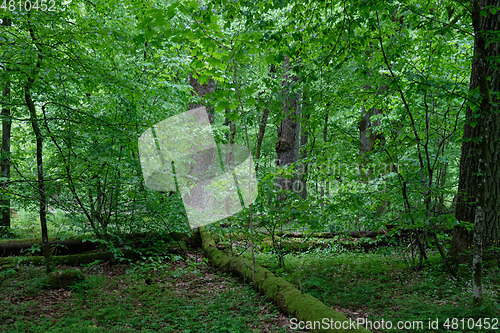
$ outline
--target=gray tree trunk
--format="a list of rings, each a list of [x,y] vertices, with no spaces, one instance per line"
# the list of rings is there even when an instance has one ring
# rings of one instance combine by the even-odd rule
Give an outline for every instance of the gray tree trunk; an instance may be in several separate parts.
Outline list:
[[[300,163],[299,161],[297,169],[298,175],[298,184],[295,190],[297,190],[300,197],[306,199],[308,194],[307,189],[307,185],[308,163],[306,162],[307,156],[307,146],[309,138],[308,124],[310,116],[309,113],[302,109],[302,120],[300,126],[300,152],[299,157]]]
[[[299,156],[300,138],[300,117],[299,94],[293,91],[293,86],[298,78],[287,73],[290,65],[290,59],[285,56],[284,68],[285,72],[282,83],[284,97],[281,108],[281,122],[278,131],[278,140],[275,145],[275,149],[277,154],[276,164],[278,169],[282,169],[298,161]],[[290,173],[292,174],[286,176],[282,175],[278,175],[277,180],[277,186],[278,190],[282,190],[278,197],[279,202],[287,199],[287,193],[293,191],[294,185],[297,181],[297,176],[295,172]]]
[[[375,128],[380,125],[380,119],[372,120],[371,117],[376,115],[383,114],[382,109],[372,108],[366,111],[364,103],[363,106],[363,116],[358,124],[360,139],[359,154],[362,159],[361,168],[363,170],[360,175],[363,180],[368,180],[373,172],[369,166],[370,157],[367,155],[374,150],[377,144],[383,145],[385,141],[384,135],[376,130]]]
[[[205,105],[209,120],[211,124],[213,124],[215,115],[213,107],[207,105],[206,100],[203,98],[208,94],[214,92],[215,88],[215,81],[211,78],[208,83],[202,84],[194,77],[192,72],[189,79],[189,83],[193,89],[192,95],[196,95],[202,100],[198,103],[189,103],[189,109],[194,109]]]

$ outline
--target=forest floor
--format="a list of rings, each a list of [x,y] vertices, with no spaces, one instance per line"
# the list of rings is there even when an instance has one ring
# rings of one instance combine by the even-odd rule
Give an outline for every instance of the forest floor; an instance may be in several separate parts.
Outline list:
[[[257,253],[256,259],[257,263],[275,272],[299,288],[355,321],[359,319],[372,322],[372,332],[500,332],[500,267],[491,265],[484,268],[484,306],[477,308],[472,307],[471,272],[468,264],[458,268],[458,279],[453,278],[447,271],[438,253],[428,253],[430,259],[423,268],[415,271],[397,248],[386,247],[369,253],[346,251],[339,252],[320,249],[303,253],[292,253],[285,256],[285,268],[279,268],[275,256],[269,253]],[[374,329],[383,321],[390,322],[391,330],[387,324],[381,329]],[[395,329],[399,322],[406,325],[407,329]],[[439,328],[434,328],[437,319]]]
[[[44,267],[18,266],[14,274],[9,274],[0,286],[0,332],[168,332],[290,332],[288,318],[281,313],[278,308],[258,294],[253,288],[234,277],[219,273],[207,265],[203,255],[198,252],[190,252],[187,259],[176,255],[162,256],[152,256],[141,262],[124,264],[96,263],[80,268],[85,277],[84,281],[76,284],[68,289],[51,290],[44,287]]]
[[[12,270],[0,270],[0,332],[208,332],[291,332],[290,319],[281,313],[279,309],[256,292],[252,286],[232,276],[219,273],[209,265],[200,250],[190,250],[184,257],[174,254],[161,254],[160,242],[151,238],[158,251],[144,255],[142,261],[117,263],[97,262],[78,268],[86,279],[68,289],[47,289],[44,284],[45,273],[43,267],[19,266]],[[278,260],[270,245],[261,239],[256,252],[257,263],[273,271],[300,289],[354,320],[362,319],[374,322],[391,322],[394,328],[401,321],[413,327],[406,329],[371,329],[372,332],[500,332],[500,269],[493,265],[485,266],[484,277],[485,305],[479,308],[471,307],[472,294],[470,265],[458,266],[458,280],[450,276],[437,253],[429,252],[429,260],[419,271],[412,268],[410,255],[404,247],[392,246],[375,247],[365,254],[366,248],[347,248],[341,245],[341,239],[319,240],[321,246],[315,247],[308,243],[289,248],[285,258],[285,268],[278,267]],[[226,250],[233,249],[232,254],[248,253],[247,242],[234,239],[221,244]],[[429,327],[438,320],[439,328]],[[303,252],[292,250],[295,248],[308,249]],[[489,329],[484,325],[489,317]]]

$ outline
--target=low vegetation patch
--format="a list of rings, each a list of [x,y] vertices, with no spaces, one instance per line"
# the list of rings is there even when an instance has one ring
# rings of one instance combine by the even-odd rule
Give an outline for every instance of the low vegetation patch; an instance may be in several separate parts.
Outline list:
[[[4,280],[0,289],[0,331],[19,332],[107,332],[111,331],[146,332],[288,332],[289,321],[279,312],[277,308],[265,300],[248,285],[243,284],[235,278],[217,273],[210,268],[200,254],[189,253],[187,259],[175,255],[146,257],[137,263],[112,265],[108,263],[96,262],[78,270],[86,278],[64,289],[46,289],[43,268],[28,266],[18,266],[14,274],[9,274]],[[59,266],[57,272],[66,272],[67,267]]]
[[[461,329],[446,329],[442,324],[455,318],[469,320],[469,319],[500,318],[500,295],[498,288],[500,281],[500,269],[490,267],[485,273],[485,304],[479,308],[472,308],[470,293],[471,286],[470,282],[472,274],[469,269],[461,268],[458,280],[446,273],[438,254],[433,254],[424,268],[418,271],[411,268],[405,263],[402,256],[389,249],[384,249],[374,253],[355,253],[349,252],[335,253],[323,251],[313,251],[285,256],[285,268],[280,268],[274,255],[269,253],[257,253],[256,259],[259,264],[266,267],[279,274],[297,287],[319,299],[326,304],[354,319],[362,318],[372,321],[391,321],[395,326],[398,321],[409,322],[416,326],[422,322],[427,330],[429,321],[439,319],[440,327],[439,332],[491,332],[492,330],[478,327]],[[374,332],[401,332],[400,329],[390,329],[378,330]]]

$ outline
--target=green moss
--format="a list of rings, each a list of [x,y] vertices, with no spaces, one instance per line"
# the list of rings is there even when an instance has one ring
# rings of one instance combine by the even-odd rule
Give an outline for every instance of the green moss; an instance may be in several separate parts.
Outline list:
[[[91,253],[86,253],[73,255],[53,256],[51,258],[52,263],[56,265],[63,264],[73,266],[78,266],[83,264],[87,264],[93,262],[97,260],[108,260],[112,258],[112,254],[107,252],[95,252]],[[17,256],[15,257],[10,257],[0,258],[0,266],[5,266],[10,267],[20,265],[31,265],[39,266],[44,265],[44,256]]]
[[[80,271],[76,270],[71,270],[67,270],[59,271],[55,271],[48,274],[46,278],[46,283],[49,288],[54,289],[68,288],[76,283],[83,281],[83,276]]]

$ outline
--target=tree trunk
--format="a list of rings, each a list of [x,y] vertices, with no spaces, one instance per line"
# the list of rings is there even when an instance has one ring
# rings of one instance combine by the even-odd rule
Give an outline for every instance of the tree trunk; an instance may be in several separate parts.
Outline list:
[[[29,78],[28,83],[25,88],[25,101],[30,113],[30,121],[36,137],[36,148],[37,170],[37,174],[38,182],[37,186],[39,194],[39,212],[42,235],[42,251],[44,256],[47,273],[51,271],[49,242],[48,238],[47,221],[46,211],[47,203],[44,181],[43,166],[43,138],[38,123],[38,118],[37,120],[35,105],[32,99],[30,89],[31,84],[35,79]]]
[[[297,77],[290,78],[288,72],[290,59],[285,56],[284,68],[285,72],[282,84],[284,97],[281,109],[281,122],[278,131],[278,140],[275,145],[275,149],[277,153],[277,157],[276,164],[278,169],[282,169],[298,161],[300,140],[300,121],[299,117],[300,111],[298,102],[299,98],[298,94],[292,91],[294,83],[297,81]],[[278,190],[284,191],[278,195],[278,201],[284,201],[288,197],[286,193],[292,191],[297,178],[296,173],[292,172],[291,174],[286,176],[282,175],[277,175],[277,184]]]
[[[306,162],[307,156],[307,146],[309,138],[308,126],[307,125],[309,121],[310,116],[308,112],[306,114],[305,110],[302,110],[302,120],[300,126],[300,151],[299,155],[300,162],[298,166],[298,186],[294,189],[298,191],[298,194],[301,198],[306,199],[308,194],[307,189],[307,183],[308,163]]]
[[[369,167],[369,153],[373,151],[377,144],[383,145],[385,140],[383,133],[378,132],[374,129],[381,124],[379,119],[372,121],[371,117],[376,115],[383,114],[383,111],[381,109],[373,108],[366,110],[363,103],[363,118],[359,121],[358,126],[360,138],[359,154],[362,159],[361,168],[362,170],[360,175],[363,180],[367,180],[370,178],[372,171]],[[363,172],[363,169],[366,169],[366,173]]]
[[[267,124],[267,122],[269,114],[269,108],[266,107],[263,112],[262,117],[260,120],[259,125],[259,131],[257,139],[255,157],[256,162],[255,169],[257,173],[259,163],[260,165],[259,161],[261,153],[261,148]]]
[[[466,113],[466,121],[464,125],[463,141],[461,151],[459,178],[457,198],[455,212],[456,219],[461,222],[474,223],[475,215],[475,198],[477,191],[477,180],[475,176],[479,160],[479,146],[476,140],[479,136],[480,127],[475,124],[474,112],[471,107],[467,104]],[[471,248],[473,241],[473,235],[471,231],[462,226],[455,226],[449,254],[450,258],[458,259],[458,255]],[[469,88],[470,92],[478,87],[477,59],[473,59]]]
[[[4,179],[0,183],[0,187],[4,193],[0,199],[0,233],[9,230],[11,225],[11,215],[10,198],[7,192],[8,190],[10,178],[10,168],[11,160],[10,162],[11,140],[11,110],[9,105],[10,89],[9,82],[6,82],[3,92],[3,96],[6,101],[1,111],[2,121],[2,140],[0,156],[0,176]]]
[[[189,83],[193,89],[192,95],[197,95],[201,99],[201,103],[189,103],[189,109],[194,109],[205,105],[207,111],[210,124],[214,124],[214,118],[215,116],[213,107],[207,105],[206,101],[204,100],[204,96],[215,91],[215,81],[211,78],[208,83],[202,84],[193,76],[192,72],[189,79]]]
[[[45,189],[43,169],[43,137],[38,122],[35,105],[31,95],[31,87],[35,80],[34,76],[29,76],[28,81],[25,87],[24,95],[26,104],[28,108],[30,116],[30,120],[36,139],[37,180],[38,179],[37,187],[39,194],[39,213],[42,235],[42,251],[45,259],[45,263],[47,274],[52,271],[50,260],[50,252],[47,225],[47,216],[46,212],[47,206],[47,199]],[[38,57],[36,65],[36,71],[40,70],[42,58],[42,51],[37,44],[38,52]],[[34,32],[30,25],[30,35],[33,42],[36,40]],[[29,11],[27,16],[30,17]]]
[[[373,108],[366,110],[364,102],[363,105],[362,110],[363,112],[363,116],[358,125],[360,141],[359,151],[359,155],[361,159],[360,166],[359,175],[361,182],[368,182],[371,178],[381,176],[381,173],[385,173],[381,168],[370,164],[371,160],[370,153],[374,151],[377,146],[383,146],[385,143],[385,135],[381,132],[377,131],[376,127],[380,126],[380,119],[372,120],[370,117],[383,114],[383,109]],[[382,200],[377,203],[376,210],[377,214],[382,214],[391,204],[386,200]],[[386,86],[382,86],[381,90],[387,90]],[[378,170],[379,174],[375,174]]]
[[[230,109],[226,108],[225,113],[225,120],[224,125],[229,127],[229,131],[227,132],[226,133],[226,139],[230,145],[233,145],[235,140],[236,129],[236,125],[234,121],[235,120],[230,120],[228,116],[229,114],[229,110]]]
[[[323,209],[325,200],[324,201],[325,193],[325,185],[327,190],[326,193],[328,196],[328,189],[329,183],[324,181],[326,180],[324,174],[321,178],[320,194],[321,200],[321,209],[322,207]],[[327,112],[325,116],[325,121],[323,129],[323,144],[324,142],[323,154],[326,154],[326,146],[328,135],[328,119],[329,115],[328,114],[328,109]],[[319,169],[318,167],[318,171],[320,171]]]
[[[483,251],[482,246],[483,233],[484,215],[481,206],[476,207],[476,213],[474,229],[474,235],[473,239],[474,243],[473,260],[473,306],[481,306],[483,302],[482,274],[482,255]]]
[[[259,131],[256,145],[255,158],[256,161],[255,170],[257,173],[259,165],[259,161],[261,154],[261,148],[267,125],[268,118],[269,114],[270,111],[268,107],[265,107],[262,116],[259,120]],[[276,68],[274,64],[271,64],[269,74],[269,78],[274,79],[275,78]],[[261,93],[259,93],[259,100],[260,102],[260,97]]]
[[[500,16],[499,12],[492,13],[489,9],[500,5],[499,0],[471,0],[472,19],[474,31],[474,58],[472,64],[471,76],[469,89],[474,97],[467,107],[461,158],[458,197],[455,215],[459,221],[464,222],[474,223],[477,205],[482,206],[484,215],[483,240],[485,250],[492,247],[500,241],[500,169],[500,107],[499,103],[500,83],[499,62],[500,42],[496,35],[500,29]],[[450,250],[450,256],[456,261],[462,253],[472,245],[473,235],[462,227],[456,227],[454,233]],[[484,175],[480,176],[480,170],[484,170]],[[481,11],[487,14],[482,16]],[[480,91],[477,99],[477,91]]]
[[[0,199],[0,233],[9,230],[11,225],[10,202],[10,198],[7,192],[10,179],[10,167],[11,163],[10,159],[11,143],[11,120],[12,122],[10,104],[10,82],[8,78],[3,85],[3,103],[1,112],[2,126],[2,139],[0,155],[0,177],[4,178],[0,183],[0,187],[3,193]],[[11,26],[11,20],[9,19],[2,19],[2,26]],[[5,70],[8,76],[9,69],[6,65]]]

